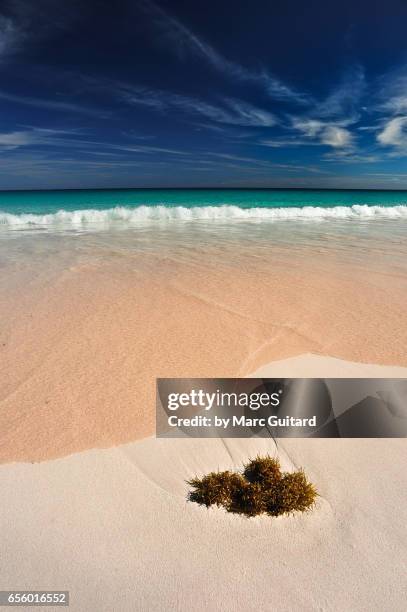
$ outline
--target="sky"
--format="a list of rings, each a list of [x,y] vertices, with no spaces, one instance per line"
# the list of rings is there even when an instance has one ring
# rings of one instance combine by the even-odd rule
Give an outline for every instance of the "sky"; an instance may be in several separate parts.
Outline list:
[[[407,0],[343,0],[334,3],[323,0],[255,0],[196,0],[189,2],[174,0],[86,0],[0,0],[0,189],[102,188],[107,187],[226,187],[407,188]]]

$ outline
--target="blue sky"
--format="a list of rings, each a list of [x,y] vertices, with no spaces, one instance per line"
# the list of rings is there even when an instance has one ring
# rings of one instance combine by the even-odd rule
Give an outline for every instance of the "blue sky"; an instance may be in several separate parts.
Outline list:
[[[292,0],[220,1],[171,1],[129,0],[103,1],[2,0],[0,10],[0,189],[49,188],[204,186],[269,187],[407,188],[407,4],[406,0],[336,2]]]

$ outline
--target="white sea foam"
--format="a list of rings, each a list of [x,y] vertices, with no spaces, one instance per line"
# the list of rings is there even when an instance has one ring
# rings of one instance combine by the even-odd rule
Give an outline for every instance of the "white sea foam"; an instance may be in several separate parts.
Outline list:
[[[350,207],[340,206],[327,208],[308,206],[294,208],[243,208],[232,205],[188,207],[178,207],[160,206],[117,207],[103,210],[92,209],[71,211],[61,210],[55,213],[45,214],[13,214],[0,211],[0,228],[24,229],[37,227],[41,228],[66,227],[78,228],[93,225],[109,226],[119,223],[129,226],[136,226],[144,222],[165,221],[185,221],[206,220],[210,221],[247,220],[271,221],[276,220],[314,220],[347,219],[363,220],[374,219],[407,219],[407,205],[399,205],[387,207],[383,206],[354,205]]]

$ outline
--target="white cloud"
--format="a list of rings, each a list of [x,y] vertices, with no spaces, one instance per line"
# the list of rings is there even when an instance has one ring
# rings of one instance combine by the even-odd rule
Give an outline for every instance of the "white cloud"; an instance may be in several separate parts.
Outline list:
[[[342,126],[348,122],[345,121],[334,124],[314,119],[294,118],[293,121],[293,127],[301,132],[306,137],[310,139],[317,139],[320,144],[330,146],[336,148],[348,148],[352,146],[353,142],[353,136],[350,131]]]
[[[74,139],[67,138],[67,136],[74,136],[80,133],[76,130],[66,130],[39,128],[32,127],[33,128],[22,130],[18,130],[0,133],[0,151],[7,151],[31,146],[44,145],[56,145],[61,144],[68,145],[72,143],[79,142]]]
[[[322,130],[321,137],[321,143],[334,147],[349,147],[352,143],[353,139],[350,131],[344,128],[336,126],[327,126]]]
[[[0,148],[12,149],[31,144],[36,141],[34,136],[33,138],[33,132],[27,131],[12,131],[14,132],[0,133]]]
[[[398,147],[407,145],[407,116],[399,116],[401,117],[396,117],[388,121],[383,130],[377,135],[377,139],[380,144],[387,146],[394,146]]]
[[[320,134],[325,125],[324,122],[318,120],[312,119],[305,119],[293,118],[293,127],[301,132],[305,137],[313,138]]]

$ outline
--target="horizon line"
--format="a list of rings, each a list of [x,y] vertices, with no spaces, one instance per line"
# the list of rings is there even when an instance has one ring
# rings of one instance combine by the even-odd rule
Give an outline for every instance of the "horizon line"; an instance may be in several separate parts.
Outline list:
[[[172,187],[161,186],[159,187],[96,187],[74,188],[28,188],[6,189],[0,189],[0,193],[44,192],[45,191],[54,192],[67,191],[72,192],[95,191],[195,191],[216,191],[295,191],[384,191],[407,192],[407,188],[371,188],[367,187],[363,188],[341,187],[224,187],[210,186],[178,187],[170,186]]]

